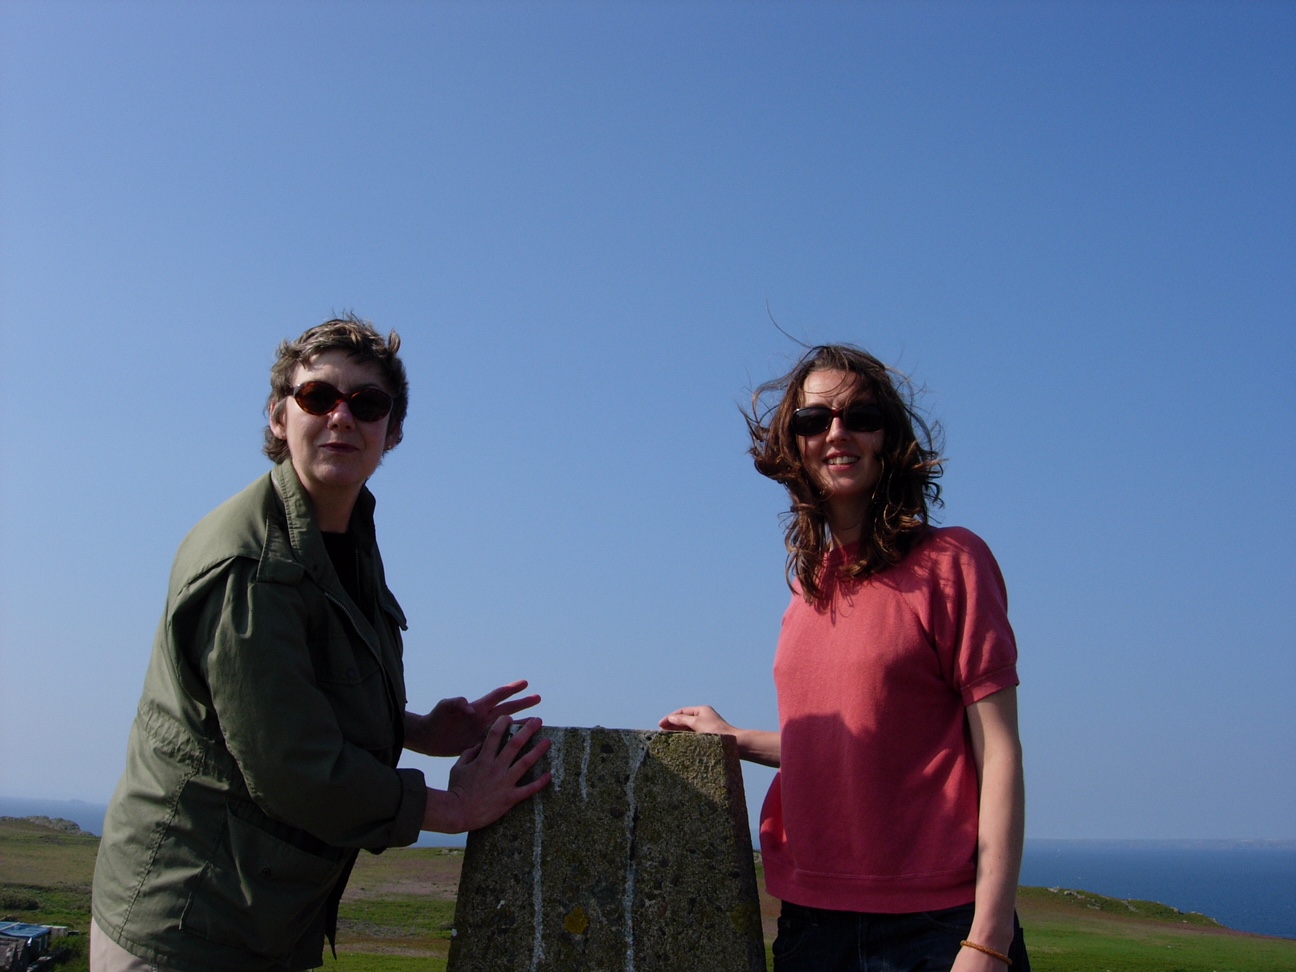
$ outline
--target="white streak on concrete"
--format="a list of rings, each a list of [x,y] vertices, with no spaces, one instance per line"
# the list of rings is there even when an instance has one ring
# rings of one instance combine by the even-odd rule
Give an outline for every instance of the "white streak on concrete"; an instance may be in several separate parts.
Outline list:
[[[543,942],[542,860],[542,851],[544,827],[544,803],[538,796],[531,800],[534,810],[535,832],[533,844],[533,920],[534,927],[533,950],[530,972],[537,972],[544,955]]]
[[[580,775],[581,794],[583,802],[588,802],[588,782],[587,777],[591,748],[591,742],[592,734],[589,729],[581,729],[580,731],[583,741],[583,751]]]
[[[551,740],[551,748],[546,755],[549,762],[549,768],[552,775],[551,786],[555,792],[561,791],[564,778],[564,761],[563,743],[567,734],[563,732],[556,732],[550,733],[546,732],[546,736]]]
[[[637,807],[636,796],[637,775],[646,758],[648,748],[646,735],[638,732],[625,732],[624,736],[628,751],[628,775],[626,785],[627,809],[625,826],[627,851],[633,848],[635,836],[635,820]],[[635,972],[634,902],[636,886],[637,866],[636,855],[630,855],[627,864],[625,894],[623,903],[626,940],[626,972]]]

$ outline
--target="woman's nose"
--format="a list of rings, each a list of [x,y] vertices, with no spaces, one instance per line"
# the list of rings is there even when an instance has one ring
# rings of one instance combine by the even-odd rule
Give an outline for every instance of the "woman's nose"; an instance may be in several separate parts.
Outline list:
[[[339,400],[333,409],[329,412],[328,419],[329,427],[338,426],[346,428],[354,427],[355,421],[348,404],[345,400]]]

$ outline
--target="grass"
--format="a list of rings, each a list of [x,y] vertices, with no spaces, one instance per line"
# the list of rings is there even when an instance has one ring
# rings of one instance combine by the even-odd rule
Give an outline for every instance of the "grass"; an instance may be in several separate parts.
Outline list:
[[[29,820],[0,817],[0,918],[34,924],[67,926],[71,935],[53,941],[52,953],[59,961],[59,968],[74,972],[88,971],[88,940],[91,880],[99,841],[94,835],[57,829]]]
[[[1022,888],[1019,894],[1019,909],[1034,972],[1291,972],[1296,969],[1296,940],[1251,935],[1228,930],[1206,916],[1182,913],[1159,903],[1109,898],[1081,891]]]
[[[462,849],[428,848],[407,848],[387,851],[380,855],[360,854],[339,909],[338,958],[326,953],[325,968],[348,972],[401,972],[412,969],[444,972],[449,949],[459,875],[463,857]]]
[[[1035,972],[1293,972],[1296,968],[1296,941],[1228,931],[1208,917],[1183,913],[1154,902],[1114,899],[1079,891],[1022,888],[1018,904]],[[324,969],[334,972],[445,972],[459,873],[463,859],[462,849],[410,848],[390,850],[380,855],[361,854],[340,908],[337,959],[326,951]],[[88,972],[87,954],[91,879],[98,839],[92,835],[68,833],[28,821],[0,818],[0,917],[37,924],[67,925],[75,934],[59,941],[59,972]],[[767,945],[773,939],[778,903],[762,894],[762,915]]]

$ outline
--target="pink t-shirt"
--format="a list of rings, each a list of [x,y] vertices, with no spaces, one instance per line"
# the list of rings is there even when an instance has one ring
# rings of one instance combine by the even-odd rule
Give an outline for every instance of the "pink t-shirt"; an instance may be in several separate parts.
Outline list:
[[[761,843],[769,892],[780,899],[807,906],[858,912],[909,913],[963,905],[974,900],[979,786],[965,718],[966,706],[1017,683],[1015,639],[1007,618],[1006,590],[1000,569],[983,540],[964,528],[937,528],[899,563],[868,580],[838,582],[826,607],[812,606],[796,592],[784,618],[774,666],[781,728],[781,766],[762,808]],[[830,555],[830,566],[855,555],[850,547]]]

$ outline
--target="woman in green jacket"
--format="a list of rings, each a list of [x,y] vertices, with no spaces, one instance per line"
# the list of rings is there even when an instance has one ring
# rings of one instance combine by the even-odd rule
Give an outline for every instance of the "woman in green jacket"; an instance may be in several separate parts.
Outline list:
[[[456,833],[483,827],[548,784],[548,774],[521,782],[547,748],[545,740],[524,752],[541,722],[531,718],[509,738],[510,716],[539,702],[519,680],[475,700],[445,699],[425,716],[407,712],[402,659],[403,612],[386,585],[373,525],[374,500],[365,483],[402,436],[409,390],[394,331],[385,339],[366,322],[349,317],[327,322],[282,345],[272,371],[265,450],[275,469],[205,517],[182,543],[172,570],[167,601],[129,743],[126,769],[109,808],[95,872],[91,955],[94,972],[308,969],[321,965],[324,940],[334,941],[337,906],[358,851],[413,844],[421,830]],[[428,788],[419,770],[396,768],[402,748],[434,756],[458,756],[446,790]]]

